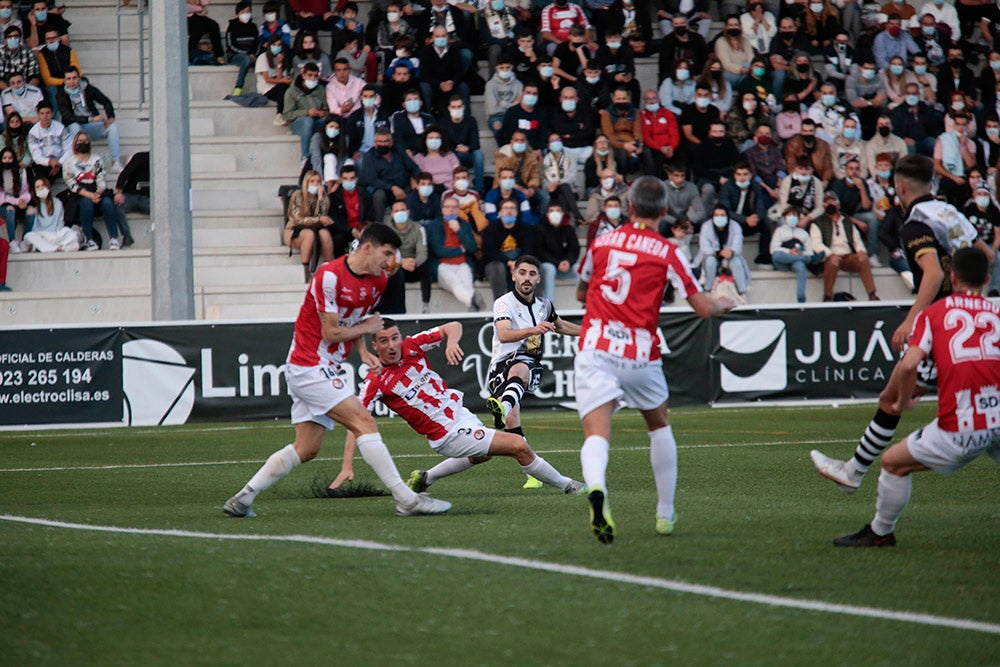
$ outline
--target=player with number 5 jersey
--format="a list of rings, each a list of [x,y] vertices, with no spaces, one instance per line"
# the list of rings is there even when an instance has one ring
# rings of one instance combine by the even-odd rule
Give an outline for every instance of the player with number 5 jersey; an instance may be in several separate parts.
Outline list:
[[[858,532],[835,538],[836,546],[865,547],[894,546],[894,530],[899,517],[909,501],[912,485],[911,473],[928,470],[949,474],[954,472],[984,453],[1000,464],[1000,308],[980,295],[987,280],[990,261],[980,248],[963,248],[954,253],[950,267],[952,294],[936,301],[919,314],[907,350],[892,376],[899,385],[896,397],[912,397],[917,381],[917,368],[927,357],[934,357],[938,371],[939,399],[937,418],[887,450],[883,457],[874,519]],[[899,411],[913,408],[917,399],[899,398],[895,407]]]
[[[666,214],[667,200],[664,182],[647,175],[636,180],[629,193],[630,222],[597,238],[587,250],[576,297],[585,303],[578,353],[574,362],[575,396],[586,439],[581,450],[581,463],[590,505],[592,530],[602,544],[614,541],[615,527],[609,507],[606,476],[612,415],[619,405],[640,409],[648,427],[653,471],[657,489],[656,533],[667,536],[673,532],[676,519],[674,503],[677,475],[677,447],[667,415],[668,390],[662,367],[657,333],[660,307],[668,280],[684,296],[699,317],[707,318],[727,312],[735,305],[730,300],[714,298],[702,292],[685,258],[677,252],[677,247],[656,232],[658,222]]]

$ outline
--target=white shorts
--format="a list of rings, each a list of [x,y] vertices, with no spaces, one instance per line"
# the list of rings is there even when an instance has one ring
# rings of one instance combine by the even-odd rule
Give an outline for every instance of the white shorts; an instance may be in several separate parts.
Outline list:
[[[316,422],[331,431],[336,424],[327,414],[330,410],[344,400],[354,395],[347,383],[338,374],[337,369],[327,366],[317,366],[305,367],[288,364],[285,368],[285,377],[289,393],[292,399],[291,422],[295,424],[311,421]]]
[[[451,458],[482,457],[487,456],[496,431],[485,426],[477,416],[463,408],[463,412],[453,423],[450,432],[443,438],[433,441],[429,441],[430,446],[441,455]]]
[[[918,462],[937,472],[948,474],[955,472],[985,452],[996,462],[1000,464],[1000,428],[963,432],[952,432],[941,430],[936,418],[930,424],[910,434],[906,441],[909,452]]]
[[[668,399],[669,393],[661,361],[640,361],[624,359],[599,350],[584,350],[577,353],[574,363],[575,395],[578,412],[581,418],[600,406],[610,401],[620,401],[622,407],[650,410],[657,408]]]

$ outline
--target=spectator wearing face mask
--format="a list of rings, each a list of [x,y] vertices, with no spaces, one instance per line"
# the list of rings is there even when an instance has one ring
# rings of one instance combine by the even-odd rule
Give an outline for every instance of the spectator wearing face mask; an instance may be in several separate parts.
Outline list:
[[[541,294],[553,301],[556,278],[563,280],[574,277],[573,267],[579,258],[580,246],[575,227],[572,223],[571,216],[557,204],[549,204],[544,221],[535,227],[534,246],[534,254],[541,263]]]
[[[480,45],[486,48],[489,74],[492,78],[496,63],[501,53],[516,47],[516,31],[518,24],[517,12],[507,6],[504,0],[483,0],[480,11],[479,30]]]
[[[277,106],[274,124],[279,126],[288,125],[283,116],[285,94],[293,81],[289,56],[284,47],[280,36],[274,36],[267,41],[262,52],[257,56],[254,69],[256,77],[256,88],[258,93],[275,102]]]
[[[412,181],[420,171],[407,154],[394,145],[391,133],[385,128],[376,131],[374,147],[361,157],[359,180],[372,196],[375,220],[383,220],[385,209],[394,201],[407,199],[407,191],[412,185]]]
[[[441,113],[439,117],[439,128],[445,142],[451,146],[458,161],[462,165],[472,170],[475,189],[482,191],[484,184],[484,158],[480,142],[478,123],[471,113],[468,113],[465,103],[460,96],[454,95],[449,99],[447,110]]]
[[[8,80],[8,86],[0,95],[0,103],[3,107],[4,118],[16,112],[27,126],[24,130],[26,133],[37,120],[37,106],[44,98],[42,91],[37,87],[26,84],[22,74],[15,71]]]
[[[517,216],[527,225],[533,225],[537,223],[537,218],[533,212],[528,200],[522,191],[516,187],[515,171],[513,167],[497,167],[497,178],[493,188],[486,193],[484,197],[483,210],[490,224],[499,218],[499,202],[509,199],[514,201],[517,205]]]
[[[51,195],[51,185],[47,179],[40,178],[35,180],[34,187],[35,198],[31,201],[35,204],[36,213],[32,230],[24,235],[22,247],[25,251],[33,251],[45,253],[56,252],[74,252],[80,249],[79,237],[76,231],[65,225],[64,208],[59,198]],[[2,288],[3,274],[0,268],[0,288]]]
[[[432,283],[427,263],[428,256],[427,231],[423,226],[411,220],[405,202],[395,202],[392,208],[390,224],[402,240],[399,249],[401,260],[399,268],[390,276],[382,299],[377,310],[383,314],[406,314],[406,283],[420,282],[422,313],[428,313],[430,309],[431,285]]]
[[[668,77],[664,77],[658,91],[660,104],[675,114],[681,114],[689,108],[695,101],[696,82],[691,75],[691,67],[689,62],[682,59],[677,62],[675,68]],[[710,95],[706,98],[711,100]]]
[[[319,173],[309,170],[303,176],[300,188],[291,194],[288,209],[288,216],[284,232],[284,240],[290,251],[299,251],[304,273],[305,282],[309,282],[312,276],[311,269],[314,251],[318,244],[320,257],[323,263],[333,259],[334,247],[329,228],[334,225],[334,220],[329,216],[330,201]]]
[[[726,19],[723,34],[715,41],[715,53],[722,63],[726,78],[735,89],[745,75],[749,72],[750,64],[754,57],[754,49],[752,44],[743,34],[742,28],[739,17],[731,16]]]
[[[339,185],[329,196],[330,203],[329,214],[334,222],[333,227],[326,227],[333,240],[334,258],[339,257],[347,253],[352,241],[359,238],[367,225],[373,223],[375,219],[371,198],[366,189],[359,186],[358,175],[355,165],[347,164],[341,169]]]
[[[977,230],[979,239],[992,248],[994,255],[990,270],[990,279],[986,290],[989,296],[1000,296],[1000,251],[1000,211],[988,188],[985,184],[981,184],[974,189],[972,198],[966,202],[961,211]]]
[[[645,173],[662,178],[664,174],[665,164],[673,158],[680,144],[680,133],[676,116],[668,109],[661,106],[655,90],[650,89],[644,93],[643,106],[640,116],[642,126],[643,148],[643,169]]]
[[[511,60],[506,54],[501,54],[497,59],[494,73],[486,83],[484,97],[484,102],[488,128],[492,131],[496,140],[499,144],[504,117],[508,109],[515,105],[523,90],[523,84],[515,77]]]
[[[833,170],[832,155],[829,143],[818,137],[816,124],[810,117],[803,120],[800,135],[791,139],[786,143],[784,153],[786,165],[795,165],[798,157],[804,157],[810,161],[818,178],[824,182],[828,182],[833,176]]]
[[[596,218],[590,222],[587,232],[587,247],[589,247],[598,236],[612,231],[628,221],[627,212],[623,207],[627,207],[627,197],[624,203],[619,196],[610,196],[605,200],[604,208]]]
[[[643,148],[642,143],[642,123],[639,112],[631,102],[628,89],[623,86],[615,87],[612,97],[612,105],[605,109],[601,110],[599,114],[602,133],[607,136],[612,147],[617,151],[622,151],[625,158],[623,173],[631,173],[637,170],[641,162]]]
[[[347,142],[342,128],[344,121],[342,117],[332,114],[325,119],[323,131],[315,134],[311,140],[310,149],[310,165],[314,171],[321,174],[328,192],[332,191],[339,179],[340,171],[345,164],[352,163],[347,147]]]
[[[513,171],[517,189],[540,210],[546,210],[550,198],[549,193],[540,187],[540,163],[534,150],[530,150],[528,142],[527,133],[521,130],[517,130],[513,133],[510,144],[500,147],[496,152],[494,161],[498,176],[494,182],[494,186],[498,186],[500,181],[499,175],[502,170],[509,169]],[[532,223],[524,221],[527,225]]]
[[[285,48],[290,50],[292,47],[292,32],[290,26],[283,20],[279,18],[280,3],[275,0],[269,0],[263,4],[262,12],[263,20],[260,26],[260,39],[262,44],[266,43],[274,36],[280,36]]]
[[[345,120],[343,128],[346,133],[349,152],[353,155],[355,160],[359,159],[360,155],[374,147],[375,134],[380,128],[391,132],[389,115],[380,103],[375,86],[368,84],[361,90],[361,108],[349,115]]]
[[[515,131],[520,131],[524,133],[530,146],[533,150],[540,151],[546,146],[548,134],[548,114],[538,105],[539,99],[539,86],[533,82],[525,85],[519,102],[506,110],[499,136],[498,143],[502,145],[510,142]]]
[[[606,201],[611,197],[615,197],[624,202],[628,202],[628,187],[621,175],[609,168],[605,168],[600,173],[600,185],[592,191],[588,198],[585,218],[588,224],[592,223],[604,209]]]
[[[114,201],[114,196],[105,179],[106,175],[102,160],[92,151],[90,139],[83,131],[74,135],[71,152],[62,161],[63,177],[69,192],[65,202],[68,221],[78,219],[86,240],[86,250],[97,250],[98,246],[93,237],[93,224],[95,213],[99,210],[103,217],[109,236],[107,249],[117,251],[120,247],[118,220],[122,214]]]
[[[754,259],[754,264],[765,265],[771,264],[771,257],[768,249],[770,244],[771,226],[766,213],[772,200],[765,196],[761,185],[754,182],[749,164],[741,159],[733,163],[733,177],[720,186],[717,203],[728,211],[731,222],[739,224],[743,231],[744,237],[759,234],[759,253]]]
[[[485,267],[485,275],[490,284],[494,300],[512,289],[512,273],[516,260],[523,255],[534,253],[534,231],[532,227],[525,225],[521,219],[517,202],[512,199],[505,199],[499,202],[496,219],[490,222],[482,237],[482,250]],[[539,224],[550,224],[547,221]]]
[[[731,221],[727,210],[722,206],[715,206],[712,211],[712,216],[701,224],[699,236],[699,248],[700,262],[696,260],[702,267],[702,277],[706,289],[711,290],[714,284],[720,268],[727,268],[731,274],[739,295],[745,295],[749,285],[750,275],[749,267],[742,255],[743,249],[743,235],[741,227]]]
[[[914,152],[930,157],[933,153],[937,135],[942,131],[943,127],[940,115],[928,104],[919,98],[919,86],[915,84],[908,84],[905,89],[906,93],[903,103],[897,106],[892,112],[890,116],[895,132],[901,136],[906,144],[909,152]]]
[[[307,63],[285,95],[283,117],[291,125],[292,133],[299,135],[302,160],[308,158],[311,139],[314,133],[322,130],[324,120],[328,114],[328,109],[325,91],[319,80],[319,68],[313,63]]]
[[[411,89],[406,92],[402,109],[392,114],[390,124],[395,145],[401,148],[412,158],[417,150],[422,147],[424,133],[430,127],[437,124],[434,118],[430,113],[422,111],[422,102],[419,92],[415,89]]]
[[[259,30],[252,20],[252,12],[251,3],[247,0],[241,0],[235,7],[236,18],[230,20],[225,37],[227,62],[239,66],[239,71],[233,93],[234,97],[242,94],[246,78],[253,65],[260,46]]]
[[[939,178],[938,193],[955,206],[960,206],[972,196],[967,177],[969,172],[976,164],[976,149],[974,143],[967,135],[969,120],[967,115],[956,115],[954,119],[954,130],[940,134],[935,144],[933,155],[935,173]]]
[[[777,271],[786,271],[794,273],[796,277],[796,298],[798,303],[806,303],[807,268],[815,262],[815,257],[812,252],[812,243],[808,228],[811,224],[808,219],[800,216],[800,211],[793,207],[787,207],[775,228],[770,243],[770,253],[774,267]]]
[[[408,192],[405,199],[411,219],[425,226],[441,213],[441,198],[433,183],[433,176],[427,172],[420,172],[416,178],[416,186]]]
[[[897,14],[890,14],[884,30],[876,35],[873,42],[872,49],[876,67],[880,70],[885,70],[889,65],[890,60],[894,57],[900,57],[906,62],[911,55],[919,53],[920,49],[909,33],[903,30],[901,17]]]
[[[678,61],[683,60],[688,62],[691,68],[700,72],[705,63],[709,50],[706,43],[707,31],[704,36],[696,30],[692,30],[686,17],[682,15],[674,15],[668,22],[663,14],[667,13],[664,9],[661,14],[661,31],[663,35],[659,48],[658,69],[658,80],[661,81],[674,75]],[[702,21],[701,24],[709,25],[711,21]]]
[[[574,191],[573,186],[577,178],[577,168],[576,161],[566,152],[561,139],[557,134],[551,134],[549,140],[548,150],[544,154],[541,170],[541,186],[549,195],[549,206],[557,205],[569,221],[582,221],[583,217],[577,206],[577,195]]]
[[[58,108],[58,102],[56,98],[58,88],[63,85],[65,73],[71,66],[80,71],[78,59],[75,51],[60,41],[60,34],[54,30],[49,30],[45,35],[45,45],[39,52],[39,69],[41,81],[48,91],[50,101]]]
[[[608,29],[606,40],[599,48],[595,57],[603,72],[603,76],[607,79],[613,90],[623,86],[627,91],[630,101],[634,104],[638,103],[640,96],[640,85],[635,76],[636,72],[633,52],[624,43],[619,26]]]
[[[86,80],[81,78],[79,70],[75,67],[70,67],[66,71],[63,85],[57,94],[57,101],[59,106],[61,119],[71,136],[75,136],[78,132],[83,131],[92,139],[106,139],[109,147],[113,171],[121,172],[119,130],[115,118],[115,110],[109,98]]]
[[[800,217],[804,217],[811,221],[816,219],[823,215],[823,199],[825,187],[822,181],[814,175],[813,165],[807,156],[799,155],[793,163],[793,171],[780,182],[778,201],[769,213],[769,217],[773,220],[777,220],[782,212],[790,206],[797,208],[802,212]]]
[[[431,174],[436,193],[452,187],[452,176],[454,168],[459,166],[459,161],[450,144],[444,141],[441,130],[436,126],[432,125],[425,130],[423,145],[413,156],[414,161],[422,172]]]
[[[823,214],[814,220],[810,230],[811,242],[813,253],[817,255],[822,253],[823,263],[824,302],[832,301],[834,287],[837,276],[841,270],[859,275],[870,301],[879,301],[866,250],[861,234],[851,220],[842,215],[836,193],[828,192],[823,195]]]
[[[427,235],[431,268],[440,287],[451,293],[471,312],[478,312],[480,308],[474,285],[471,263],[478,248],[472,226],[460,218],[458,201],[454,198],[445,198],[441,205],[441,214],[427,225]],[[484,234],[483,254],[487,255],[486,239]]]
[[[16,26],[9,26],[4,31],[4,48],[0,49],[0,82],[9,86],[11,77],[16,73],[22,75],[30,85],[38,87],[41,83],[38,58],[28,45],[24,43],[21,27]]]
[[[845,83],[846,98],[860,122],[861,137],[867,139],[873,134],[877,118],[883,110],[887,110],[889,101],[884,81],[878,77],[874,62],[866,58],[862,60],[856,73],[849,77]]]

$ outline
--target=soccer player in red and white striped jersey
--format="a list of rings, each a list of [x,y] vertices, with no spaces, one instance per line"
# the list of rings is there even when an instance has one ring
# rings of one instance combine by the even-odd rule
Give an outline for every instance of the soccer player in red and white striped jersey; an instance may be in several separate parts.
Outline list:
[[[586,439],[581,450],[581,462],[591,508],[591,528],[602,544],[613,541],[615,528],[607,501],[606,472],[612,416],[619,403],[641,410],[649,431],[653,471],[658,493],[656,531],[662,535],[672,534],[675,520],[674,501],[677,472],[676,442],[667,418],[668,390],[662,368],[658,330],[659,313],[666,284],[669,280],[700,317],[707,318],[729,311],[735,305],[727,299],[712,297],[702,292],[686,259],[678,251],[677,246],[657,233],[658,222],[666,215],[667,199],[663,181],[646,175],[636,180],[629,193],[630,222],[597,238],[588,249],[577,291],[578,299],[585,302],[579,350],[574,363],[576,400]]]
[[[459,344],[463,326],[456,320],[403,339],[395,322],[387,318],[383,322],[383,329],[374,335],[373,348],[381,365],[379,370],[369,373],[360,392],[362,404],[370,410],[377,399],[401,417],[416,431],[427,438],[432,450],[450,458],[427,471],[414,470],[408,481],[411,489],[419,493],[439,479],[465,470],[494,456],[514,457],[525,473],[566,493],[578,493],[583,485],[561,474],[546,461],[531,450],[523,436],[487,427],[463,405],[463,393],[449,387],[441,376],[430,367],[426,353],[444,343],[447,362],[455,366],[465,356]],[[339,479],[352,474],[353,448],[350,434],[345,446],[345,455]]]
[[[350,352],[353,342],[364,335],[382,330],[382,318],[372,310],[383,293],[388,279],[384,271],[395,261],[400,240],[395,231],[384,225],[371,225],[361,234],[357,251],[321,266],[313,278],[295,324],[293,338],[284,372],[292,404],[291,415],[295,430],[295,442],[273,453],[241,491],[224,503],[223,512],[234,517],[253,517],[252,504],[259,493],[272,486],[299,465],[314,458],[320,450],[325,431],[334,429],[335,422],[343,424],[356,439],[363,456],[392,494],[399,515],[438,514],[450,510],[450,503],[415,494],[401,479],[373,419],[340,376],[340,367]],[[377,365],[376,359],[367,353],[368,365]]]
[[[905,354],[892,377],[896,381],[897,411],[913,408],[918,366],[928,357],[936,362],[939,394],[937,417],[929,424],[888,449],[883,456],[874,519],[858,532],[836,538],[834,545],[860,547],[894,546],[895,542],[894,528],[911,495],[911,473],[932,469],[949,475],[984,453],[1000,464],[1000,307],[981,297],[982,286],[987,282],[990,262],[980,248],[964,248],[955,252],[950,265],[952,293],[936,301],[919,313]]]

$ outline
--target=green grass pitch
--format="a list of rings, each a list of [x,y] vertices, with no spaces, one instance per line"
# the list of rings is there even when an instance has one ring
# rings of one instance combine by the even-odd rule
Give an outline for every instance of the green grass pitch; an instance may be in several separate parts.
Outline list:
[[[860,528],[874,513],[877,465],[857,494],[847,497],[817,476],[807,454],[812,447],[846,458],[871,415],[872,405],[838,408],[758,408],[673,410],[672,421],[679,444],[678,530],[671,538],[654,533],[655,496],[644,429],[636,413],[616,416],[607,483],[619,533],[613,545],[600,545],[589,532],[586,500],[549,489],[522,491],[523,474],[511,460],[498,459],[433,485],[431,494],[455,503],[448,516],[397,518],[391,497],[317,498],[316,491],[338,473],[344,432],[329,435],[319,459],[296,470],[255,502],[256,519],[227,519],[219,509],[273,451],[290,441],[293,430],[285,423],[204,424],[170,428],[0,433],[0,514],[95,526],[183,531],[172,535],[91,531],[0,520],[0,665],[244,665],[248,664],[435,665],[983,665],[1000,663],[1000,633],[841,613],[829,606],[846,605],[995,624],[1000,622],[1000,469],[984,456],[953,477],[924,472],[915,477],[912,501],[897,529],[898,547],[872,550],[834,549],[830,538]],[[524,426],[530,443],[564,473],[579,479],[580,424],[573,413],[528,413]],[[399,420],[380,420],[383,433],[403,477],[440,459]],[[663,588],[663,580],[821,604],[817,609],[778,606]],[[904,417],[899,434],[929,421],[933,404]],[[360,457],[355,466],[356,482],[379,483]],[[281,539],[222,539],[226,536],[281,538],[294,535],[325,539],[314,543]],[[571,568],[601,572],[597,579]]]

